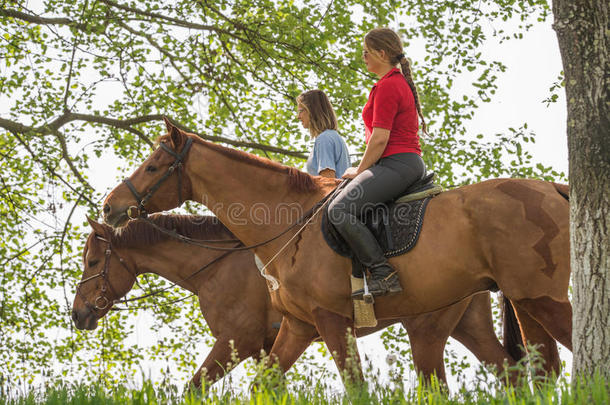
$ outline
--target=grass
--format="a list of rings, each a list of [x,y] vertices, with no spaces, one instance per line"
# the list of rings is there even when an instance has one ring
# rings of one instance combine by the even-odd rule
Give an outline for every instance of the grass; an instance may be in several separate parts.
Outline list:
[[[264,358],[250,369],[253,378],[249,386],[241,384],[242,389],[237,389],[230,384],[218,383],[213,386],[208,385],[197,391],[189,391],[172,383],[173,379],[168,373],[161,382],[156,383],[144,378],[142,383],[127,384],[109,380],[103,376],[95,383],[65,383],[60,380],[47,381],[43,387],[29,388],[24,392],[9,385],[0,377],[0,405],[111,405],[115,404],[148,405],[248,404],[253,405],[279,404],[283,405],[318,404],[372,405],[379,404],[416,404],[420,405],[453,404],[488,404],[507,405],[582,404],[587,405],[610,404],[610,392],[608,380],[598,376],[570,381],[563,375],[558,379],[545,379],[530,377],[515,386],[502,384],[503,379],[481,365],[472,381],[463,381],[449,390],[435,379],[427,384],[419,380],[415,386],[407,386],[401,370],[397,369],[390,370],[389,380],[380,375],[369,361],[364,360],[364,372],[367,382],[365,387],[339,386],[331,380],[325,372],[313,367],[304,372],[291,372],[284,376],[277,372],[276,368],[266,368]],[[530,376],[541,366],[534,347],[529,349],[533,355],[519,363],[515,369],[525,376]]]
[[[504,405],[551,404],[610,404],[610,398],[608,382],[600,376],[571,383],[562,378],[552,383],[525,384],[518,387],[504,387],[500,389],[467,388],[463,386],[453,393],[448,393],[444,386],[434,382],[427,386],[420,383],[416,388],[407,390],[390,386],[370,386],[366,389],[348,389],[342,392],[333,392],[321,382],[312,383],[309,387],[299,384],[299,388],[293,389],[290,380],[273,388],[267,388],[265,384],[256,386],[246,393],[223,392],[195,393],[186,393],[174,385],[155,386],[151,381],[145,381],[140,388],[134,389],[121,384],[109,387],[101,384],[87,385],[83,384],[69,385],[58,383],[43,389],[31,391],[24,395],[10,395],[0,398],[0,405],[63,405],[67,404],[108,405],[117,404],[140,405],[154,405],[237,404],[263,405],[270,404],[350,404],[354,405],[365,404],[500,404]]]

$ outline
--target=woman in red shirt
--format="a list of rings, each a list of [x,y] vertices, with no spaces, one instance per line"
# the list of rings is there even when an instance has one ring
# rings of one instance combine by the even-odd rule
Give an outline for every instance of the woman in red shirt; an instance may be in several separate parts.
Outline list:
[[[371,31],[365,36],[363,58],[368,71],[376,74],[380,79],[373,87],[362,113],[365,129],[366,150],[358,167],[349,167],[342,177],[353,179],[329,205],[329,219],[347,242],[356,256],[370,271],[369,291],[375,296],[402,292],[397,273],[389,264],[375,238],[360,220],[368,210],[374,210],[375,206],[395,198],[409,186],[425,176],[426,170],[422,159],[418,133],[419,125],[418,116],[422,119],[422,130],[426,131],[417,91],[411,76],[410,64],[404,55],[401,40],[395,32],[387,28],[378,28]],[[355,299],[362,299],[363,289],[352,294]]]

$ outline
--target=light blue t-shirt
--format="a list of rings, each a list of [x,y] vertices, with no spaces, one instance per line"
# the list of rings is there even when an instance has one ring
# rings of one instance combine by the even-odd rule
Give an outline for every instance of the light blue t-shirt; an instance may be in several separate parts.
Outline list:
[[[344,140],[335,130],[327,129],[321,133],[315,138],[313,148],[307,161],[306,166],[307,172],[312,175],[319,175],[320,172],[326,169],[334,170],[336,178],[341,178],[342,175],[350,165],[349,154],[347,147]]]

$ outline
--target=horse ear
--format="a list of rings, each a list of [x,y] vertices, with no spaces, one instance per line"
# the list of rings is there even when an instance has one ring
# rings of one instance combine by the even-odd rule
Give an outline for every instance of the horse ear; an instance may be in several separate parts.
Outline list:
[[[101,236],[105,235],[106,230],[103,225],[99,223],[93,219],[88,216],[87,215],[87,220],[95,233]]]
[[[178,128],[174,126],[171,130],[170,133],[170,137],[174,147],[176,149],[182,145],[185,137],[184,133]]]
[[[168,133],[171,133],[174,126],[171,122],[168,117],[164,116],[163,119],[165,123],[166,127]]]
[[[184,143],[183,142],[185,136],[180,129],[175,126],[168,118],[164,116],[164,121],[172,143],[174,148],[177,148]]]

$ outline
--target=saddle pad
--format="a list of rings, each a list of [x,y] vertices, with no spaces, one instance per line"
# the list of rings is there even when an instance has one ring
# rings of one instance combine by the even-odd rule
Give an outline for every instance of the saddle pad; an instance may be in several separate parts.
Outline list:
[[[398,256],[407,252],[415,246],[422,226],[425,209],[430,199],[430,197],[420,200],[398,203],[380,204],[368,213],[364,219],[365,224],[379,242],[386,257]],[[328,212],[325,208],[321,226],[323,235],[327,243],[334,251],[343,256],[353,258],[353,253],[345,241],[328,219]]]

